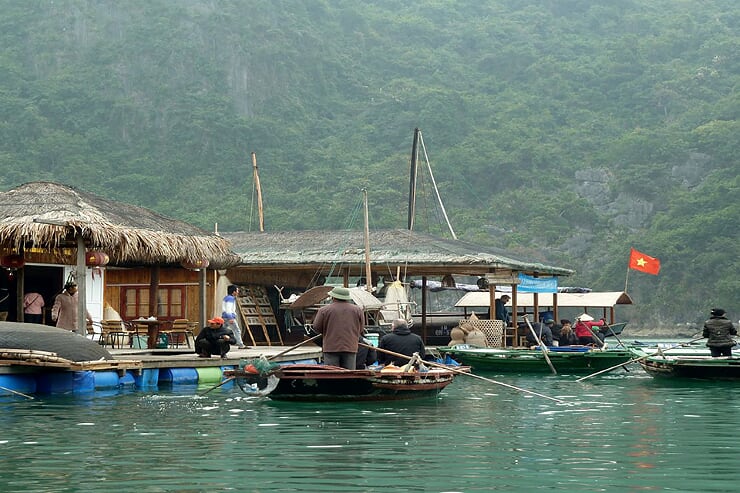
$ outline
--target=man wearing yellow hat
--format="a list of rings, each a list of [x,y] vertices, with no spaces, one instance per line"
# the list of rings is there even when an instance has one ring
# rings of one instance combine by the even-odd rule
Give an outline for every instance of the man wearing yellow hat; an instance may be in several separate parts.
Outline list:
[[[364,314],[362,309],[351,301],[351,296],[348,288],[336,287],[329,292],[333,302],[320,308],[315,315],[312,326],[314,331],[323,335],[323,359],[325,364],[350,369],[355,369],[359,338],[364,328]]]

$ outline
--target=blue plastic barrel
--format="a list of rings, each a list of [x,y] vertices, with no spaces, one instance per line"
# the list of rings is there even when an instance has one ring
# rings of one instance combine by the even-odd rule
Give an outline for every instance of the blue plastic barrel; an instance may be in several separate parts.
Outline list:
[[[120,383],[118,372],[114,371],[95,371],[94,374],[94,389],[104,389],[115,388],[119,387]]]
[[[158,384],[159,373],[160,373],[159,369],[153,368],[155,369],[143,369],[140,375],[135,376],[135,380],[137,388],[156,388]]]
[[[6,375],[0,375],[0,387],[25,394],[35,393],[37,390],[36,376],[32,374],[10,374]],[[0,388],[0,396],[13,393]]]
[[[75,389],[75,372],[67,371],[57,372],[39,373],[37,379],[37,392],[41,394],[53,394],[73,392]]]
[[[187,384],[192,385],[198,383],[198,373],[195,368],[171,368],[167,369],[159,369],[159,383],[170,383],[174,385],[178,385]]]

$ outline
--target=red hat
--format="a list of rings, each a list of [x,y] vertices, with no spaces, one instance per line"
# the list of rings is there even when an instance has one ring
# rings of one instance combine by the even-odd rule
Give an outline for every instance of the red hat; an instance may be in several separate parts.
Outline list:
[[[213,318],[208,320],[208,323],[210,324],[214,323],[213,324],[223,325],[224,323],[224,319],[220,317],[215,317]]]

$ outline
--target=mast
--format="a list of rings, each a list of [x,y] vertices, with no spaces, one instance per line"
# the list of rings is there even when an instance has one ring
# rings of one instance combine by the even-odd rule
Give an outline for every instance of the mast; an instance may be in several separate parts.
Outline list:
[[[410,174],[409,183],[408,212],[408,230],[412,230],[413,228],[415,212],[416,198],[417,162],[419,136],[420,132],[419,128],[415,128],[414,132],[411,156]]]
[[[372,283],[370,259],[369,225],[368,200],[367,189],[362,189],[364,205],[364,220],[365,252],[366,283],[366,289],[368,292],[372,292]]]
[[[257,163],[256,158],[256,153],[252,151],[251,155],[253,168],[254,183],[256,188],[257,196],[258,207],[259,227],[259,232],[264,232],[264,218],[261,186],[259,178]]]

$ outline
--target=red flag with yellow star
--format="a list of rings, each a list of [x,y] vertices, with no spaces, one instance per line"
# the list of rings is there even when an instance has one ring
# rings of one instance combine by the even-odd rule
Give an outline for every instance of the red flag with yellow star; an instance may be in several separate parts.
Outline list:
[[[660,263],[659,259],[647,255],[638,251],[633,248],[631,248],[629,263],[629,268],[635,270],[658,276],[660,269]]]

